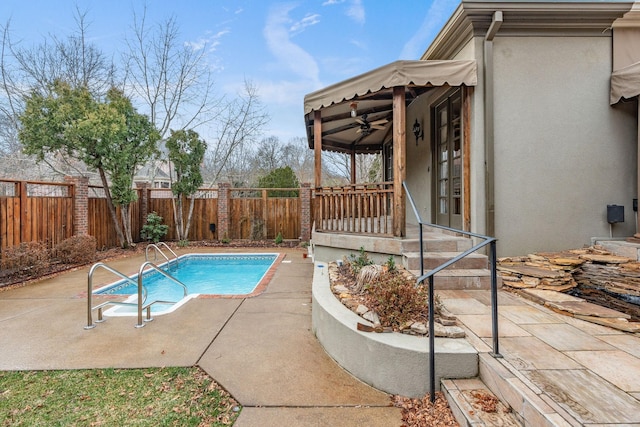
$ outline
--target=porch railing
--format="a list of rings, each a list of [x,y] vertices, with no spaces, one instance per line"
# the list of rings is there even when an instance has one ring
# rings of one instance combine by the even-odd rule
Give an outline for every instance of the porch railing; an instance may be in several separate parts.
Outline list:
[[[493,349],[492,356],[498,358],[502,357],[499,352],[498,329],[497,275],[496,260],[496,238],[425,222],[421,217],[406,183],[403,181],[403,187],[419,225],[420,269],[420,275],[415,282],[418,287],[428,280],[428,311],[429,345],[430,399],[433,404],[435,400],[435,348],[434,303],[434,278],[437,273],[447,268],[474,252],[489,245],[489,260],[491,276],[491,293],[492,327]],[[424,267],[423,226],[441,229],[474,238],[481,241],[472,247],[426,273]]]
[[[392,233],[393,207],[393,182],[382,182],[381,183],[357,184],[334,187],[326,187],[316,188],[314,194],[314,219],[317,231],[348,232],[366,234],[379,234],[383,235]]]

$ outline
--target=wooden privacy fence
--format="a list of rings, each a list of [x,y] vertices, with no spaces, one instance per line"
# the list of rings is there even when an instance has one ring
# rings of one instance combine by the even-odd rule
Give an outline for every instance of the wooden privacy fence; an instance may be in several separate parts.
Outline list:
[[[95,237],[98,248],[103,248],[116,247],[120,245],[117,235],[108,207],[104,187],[88,185],[87,216],[88,234]],[[132,237],[134,242],[138,242],[141,240],[140,231],[144,222],[144,218],[140,217],[142,213],[140,208],[141,190],[138,189],[138,200],[130,204],[131,227]],[[119,220],[121,220],[121,209],[117,207],[116,214]]]
[[[207,240],[217,238],[210,230],[210,224],[217,224],[218,198],[218,193],[217,189],[201,189],[195,194],[194,203],[194,207],[189,234],[189,240]],[[148,212],[155,212],[163,218],[163,223],[170,226],[165,240],[177,240],[177,236],[173,208],[173,195],[171,189],[148,189]],[[186,200],[185,206],[183,208],[183,214],[186,222],[188,215],[190,201]]]
[[[88,234],[96,238],[98,248],[118,247],[119,243],[107,205],[104,188],[88,185],[88,179],[79,177],[66,177],[67,183],[0,180],[0,250],[25,242],[36,241],[44,242],[50,247],[75,234]],[[199,190],[196,195],[189,236],[189,240],[232,239],[274,239],[281,232],[283,239],[310,239],[311,225],[311,192],[309,184],[303,184],[301,188],[272,189],[234,188],[224,182],[217,188]],[[147,183],[138,183],[138,200],[130,205],[132,239],[138,242],[142,240],[140,231],[145,223],[147,214],[154,211],[163,218],[163,223],[170,227],[166,240],[177,240],[173,209],[173,195],[170,189],[151,189]],[[184,205],[184,217],[188,215],[189,201]]]
[[[23,242],[43,242],[49,247],[53,247],[63,240],[73,235],[73,207],[74,185],[66,183],[55,183],[31,181],[22,181],[0,180],[0,249],[16,246]]]
[[[268,189],[242,188],[232,188],[230,202],[230,217],[229,238],[234,239],[250,239],[254,240],[269,239],[275,239],[280,232],[284,239],[298,239],[301,235],[301,206],[299,194],[299,189],[286,188]]]

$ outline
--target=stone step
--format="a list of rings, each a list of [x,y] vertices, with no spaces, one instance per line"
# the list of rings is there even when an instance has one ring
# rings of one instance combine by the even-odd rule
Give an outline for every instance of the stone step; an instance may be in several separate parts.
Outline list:
[[[482,254],[472,253],[450,266],[449,269],[486,269],[488,266],[488,257]],[[433,269],[458,256],[460,252],[429,252],[425,251],[423,255],[425,270]],[[405,252],[403,255],[403,265],[409,270],[415,270],[420,269],[420,252]]]
[[[480,378],[473,378],[471,379],[449,379],[441,381],[441,390],[445,396],[448,402],[452,412],[461,427],[474,427],[491,426],[520,427],[524,426],[511,410],[492,393]]]
[[[497,359],[487,353],[479,353],[479,363],[480,379],[495,396],[506,406],[510,408],[513,415],[524,426],[536,426],[545,427],[582,425],[578,421],[557,405],[541,397],[541,391],[507,362],[503,359]]]
[[[423,247],[425,252],[462,252],[471,248],[473,243],[470,239],[462,237],[433,232],[425,232],[423,235]],[[420,243],[418,238],[407,238],[402,240],[402,248],[403,252],[418,252],[420,249]]]
[[[491,290],[491,272],[487,269],[446,269],[436,274],[433,287],[437,290]],[[417,277],[421,276],[419,270],[408,270]],[[502,281],[499,275],[496,282],[499,289],[502,285]]]

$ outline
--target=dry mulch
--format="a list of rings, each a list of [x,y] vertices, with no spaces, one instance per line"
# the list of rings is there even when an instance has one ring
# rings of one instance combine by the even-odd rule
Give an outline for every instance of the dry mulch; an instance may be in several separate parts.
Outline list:
[[[393,400],[395,407],[402,408],[402,427],[436,427],[459,426],[459,424],[453,415],[449,407],[447,400],[441,392],[436,392],[436,399],[432,405],[428,394],[421,398],[410,398],[398,396],[394,396]]]

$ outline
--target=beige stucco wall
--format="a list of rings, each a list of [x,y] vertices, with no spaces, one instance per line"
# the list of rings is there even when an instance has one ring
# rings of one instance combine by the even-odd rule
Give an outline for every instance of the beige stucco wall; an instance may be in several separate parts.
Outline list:
[[[494,42],[495,86],[495,222],[500,255],[514,255],[579,247],[588,243],[593,236],[609,236],[610,231],[606,216],[606,204],[625,205],[625,222],[613,225],[613,236],[631,236],[635,231],[632,201],[636,194],[636,115],[629,107],[611,108],[608,103],[611,62],[611,39],[607,37],[497,37]]]

